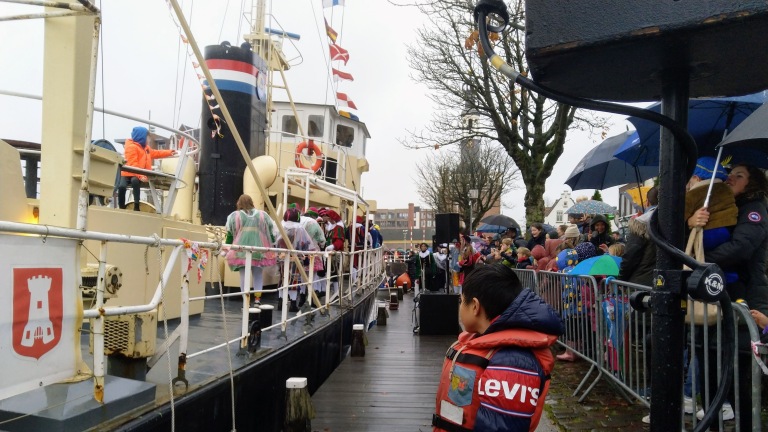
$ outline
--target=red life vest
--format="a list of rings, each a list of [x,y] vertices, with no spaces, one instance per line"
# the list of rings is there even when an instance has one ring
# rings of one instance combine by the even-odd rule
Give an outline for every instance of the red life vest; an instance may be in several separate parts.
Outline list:
[[[554,365],[554,360],[549,347],[557,337],[525,329],[507,329],[482,336],[482,341],[473,338],[473,334],[465,332],[460,335],[459,340],[451,346],[446,354],[436,398],[436,412],[433,416],[433,432],[469,432],[474,430],[477,413],[482,402],[490,397],[502,398],[505,393],[508,397],[502,403],[509,411],[526,412],[533,408],[533,412],[523,416],[530,418],[530,431],[535,431],[544,408],[544,403],[550,382],[549,375]],[[515,384],[503,380],[505,372],[494,370],[485,371],[491,359],[498,350],[508,346],[514,346],[530,349],[541,367],[543,373],[539,374],[523,373],[515,374]]]

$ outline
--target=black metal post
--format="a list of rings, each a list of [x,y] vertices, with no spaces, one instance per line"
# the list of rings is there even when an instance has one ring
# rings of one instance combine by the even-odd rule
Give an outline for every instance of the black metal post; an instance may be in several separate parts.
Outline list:
[[[651,432],[666,432],[680,429],[682,409],[684,327],[684,314],[680,305],[684,295],[682,265],[666,252],[657,247],[656,277],[651,298],[653,321],[652,331],[651,404]],[[661,128],[659,205],[658,210],[659,227],[664,237],[680,250],[684,248],[685,227],[683,222],[685,185],[687,181],[685,171],[686,157],[670,132],[666,128]],[[667,74],[662,91],[662,113],[687,126],[689,83],[687,71]]]

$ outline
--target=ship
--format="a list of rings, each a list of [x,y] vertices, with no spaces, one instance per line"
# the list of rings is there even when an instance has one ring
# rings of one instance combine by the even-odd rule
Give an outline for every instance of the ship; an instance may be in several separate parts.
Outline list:
[[[356,116],[327,105],[273,99],[272,89],[290,66],[281,49],[287,31],[265,28],[263,0],[252,9],[252,28],[239,46],[225,42],[199,47],[176,0],[167,2],[201,78],[202,130],[170,126],[97,107],[94,99],[99,49],[100,11],[91,0],[68,2],[28,2],[47,8],[12,19],[46,18],[42,97],[2,89],[2,97],[42,99],[42,143],[0,140],[0,246],[3,301],[0,316],[0,431],[165,430],[279,430],[284,421],[287,378],[304,377],[312,394],[350,352],[353,324],[372,324],[376,290],[385,280],[382,251],[366,245],[354,252],[306,252],[270,247],[266,251],[281,255],[277,266],[265,269],[265,288],[260,307],[240,291],[239,276],[227,267],[224,221],[244,192],[280,225],[282,212],[290,206],[335,208],[348,224],[362,216],[366,229],[377,203],[361,196],[360,177],[370,168],[364,154],[370,131]],[[156,160],[151,171],[128,167],[114,142],[90,139],[95,110],[121,116],[150,126],[150,145],[177,151],[179,157]],[[121,170],[131,170],[148,178],[141,191],[141,211],[121,210],[114,201]],[[308,297],[298,312],[290,312],[287,290],[320,280],[321,290],[307,289]],[[328,271],[324,277],[303,268],[302,260],[324,260]],[[338,294],[332,296],[330,261],[338,262]],[[265,250],[242,247],[248,253]]]

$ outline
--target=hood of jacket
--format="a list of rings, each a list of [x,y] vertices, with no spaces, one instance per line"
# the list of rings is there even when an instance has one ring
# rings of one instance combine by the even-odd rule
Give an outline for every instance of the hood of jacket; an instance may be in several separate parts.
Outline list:
[[[536,260],[540,260],[548,255],[546,251],[545,248],[540,245],[536,245],[531,251],[532,257]]]
[[[544,247],[547,253],[547,256],[551,258],[556,258],[557,255],[556,250],[560,244],[565,241],[562,239],[546,239]]]
[[[562,320],[556,312],[537,295],[526,287],[512,302],[503,313],[496,318],[490,325],[484,334],[487,334],[507,329],[522,329],[531,330],[549,335],[558,336],[562,335],[564,331]]]
[[[148,132],[147,128],[139,126],[134,127],[131,133],[131,139],[136,142],[142,145],[142,146],[146,145]]]
[[[609,232],[610,228],[610,225],[604,215],[600,214],[596,214],[592,219],[590,225],[590,229],[595,232],[595,226],[598,222],[602,222],[605,223],[606,227],[606,232]]]

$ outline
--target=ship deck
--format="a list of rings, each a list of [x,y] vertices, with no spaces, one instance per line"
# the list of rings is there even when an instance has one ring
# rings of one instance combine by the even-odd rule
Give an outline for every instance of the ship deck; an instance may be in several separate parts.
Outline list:
[[[413,293],[404,295],[398,310],[390,311],[386,326],[373,326],[367,334],[368,340],[365,357],[347,357],[312,397],[317,417],[312,422],[313,430],[340,432],[345,431],[369,432],[382,431],[432,431],[431,418],[434,411],[436,390],[444,356],[447,349],[456,339],[456,335],[419,335],[413,333],[412,313],[413,309]],[[378,296],[380,300],[387,298],[387,291],[379,291]]]

